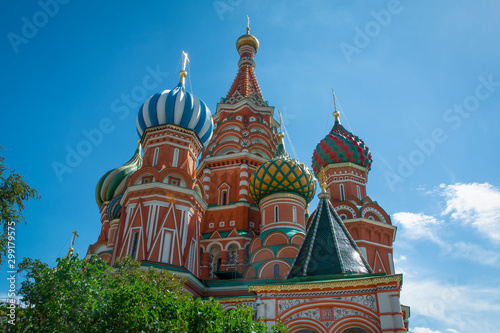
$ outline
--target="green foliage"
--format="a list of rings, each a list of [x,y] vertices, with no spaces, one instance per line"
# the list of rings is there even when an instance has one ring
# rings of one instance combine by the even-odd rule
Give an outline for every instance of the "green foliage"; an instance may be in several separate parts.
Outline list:
[[[184,289],[182,281],[169,272],[149,268],[148,270],[140,269],[138,262],[128,259],[117,263],[114,268],[110,268],[107,263],[98,258],[87,262],[75,256],[68,258],[58,259],[57,267],[53,269],[41,261],[26,258],[19,264],[20,272],[25,272],[26,278],[19,291],[26,306],[23,320],[9,330],[16,332],[195,332],[219,333],[240,332],[250,332],[263,333],[267,331],[264,322],[252,321],[252,309],[243,307],[227,311],[215,300],[196,300]],[[283,325],[279,324],[271,330],[277,332],[288,332]]]
[[[12,231],[16,224],[25,220],[22,213],[25,207],[24,202],[31,198],[38,200],[41,199],[37,191],[26,184],[23,177],[15,172],[15,170],[9,170],[4,163],[5,158],[0,155],[0,240],[0,265],[2,262],[2,257],[6,256],[8,247],[9,235],[9,231]],[[3,149],[0,145],[0,151]],[[13,241],[11,232],[11,241]]]

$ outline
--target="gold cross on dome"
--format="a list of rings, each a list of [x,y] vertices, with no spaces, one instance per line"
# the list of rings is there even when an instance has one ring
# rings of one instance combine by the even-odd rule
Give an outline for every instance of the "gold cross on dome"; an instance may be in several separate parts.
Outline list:
[[[79,237],[79,234],[78,236],[77,231],[73,231],[72,234],[73,232],[73,238],[71,244],[71,246],[68,252],[68,257],[71,257],[73,253],[73,249],[75,238],[75,237]]]
[[[182,51],[183,57],[184,57],[183,64],[183,71],[185,71],[186,67],[186,62],[190,62],[189,57],[188,59],[188,54],[186,52]]]
[[[334,89],[332,89],[333,98],[334,106],[334,112],[337,111],[336,106],[336,97],[334,91]]]
[[[73,247],[75,239],[75,237],[79,237],[79,234],[78,236],[77,231],[73,231],[72,234],[73,232],[73,237],[71,245],[71,247]]]

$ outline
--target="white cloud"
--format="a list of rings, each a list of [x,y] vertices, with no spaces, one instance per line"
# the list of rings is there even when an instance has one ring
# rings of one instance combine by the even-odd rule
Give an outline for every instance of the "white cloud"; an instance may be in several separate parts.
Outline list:
[[[497,266],[500,261],[500,254],[496,251],[484,249],[484,248],[476,244],[462,242],[458,242],[453,244],[446,247],[449,252],[453,257],[457,258],[461,258],[484,265],[493,266]]]
[[[435,331],[428,328],[420,327],[416,327],[412,329],[411,328],[411,333],[443,333],[440,331]]]
[[[480,231],[482,235],[491,239],[500,241],[500,191],[487,183],[480,184],[476,183],[468,184],[457,183],[452,185],[441,184],[439,188],[428,194],[439,195],[445,197],[445,205],[440,215],[444,217],[450,217],[451,221],[447,221],[422,213],[401,212],[393,214],[393,222],[402,228],[402,237],[411,240],[429,240],[440,246],[443,255],[448,255],[457,259],[464,259],[479,264],[489,266],[500,266],[500,255],[498,251],[489,250],[481,245],[468,242],[446,239],[446,235],[452,235],[455,228],[454,221],[459,221],[466,225],[471,225]],[[396,264],[404,260],[395,260]],[[452,232],[446,232],[448,228]]]
[[[464,224],[471,224],[485,237],[500,243],[500,190],[488,183],[476,183],[466,184],[459,183],[451,185],[441,184],[439,190],[446,201],[446,206],[442,214],[443,216],[448,215],[454,220],[462,222]]]
[[[414,240],[423,239],[427,239],[432,241],[442,246],[443,242],[437,234],[437,229],[442,223],[442,221],[435,218],[435,217],[427,215],[420,213],[419,214],[407,212],[400,212],[392,215],[393,221],[403,227],[403,233],[404,237]]]
[[[454,329],[447,329],[444,331],[452,333],[458,333],[460,332]]]
[[[422,316],[428,317],[436,320],[448,326],[455,327],[445,330],[449,332],[457,332],[457,330],[464,333],[489,332],[496,332],[495,326],[500,325],[500,319],[497,315],[500,311],[500,289],[493,287],[489,288],[485,288],[478,286],[464,285],[460,285],[455,282],[444,282],[434,279],[429,278],[420,280],[414,279],[405,279],[403,286],[401,303],[410,305],[412,314],[410,318],[410,326],[412,323],[412,317]],[[420,324],[418,329],[424,329]],[[423,330],[421,332],[428,332]]]

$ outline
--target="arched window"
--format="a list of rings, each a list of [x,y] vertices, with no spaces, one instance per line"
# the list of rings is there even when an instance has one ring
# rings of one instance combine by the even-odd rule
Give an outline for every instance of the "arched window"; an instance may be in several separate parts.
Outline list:
[[[164,234],[163,246],[162,257],[162,262],[166,263],[170,263],[170,253],[172,234],[169,232],[165,231]]]
[[[342,184],[340,184],[340,191],[341,201],[344,201],[345,199],[344,189],[344,185]]]
[[[278,278],[279,276],[279,264],[274,264],[273,269],[273,276],[274,278]]]
[[[188,270],[194,273],[194,263],[195,259],[194,256],[195,246],[195,242],[193,239],[190,246],[188,262]]]
[[[227,203],[227,190],[222,190],[221,197],[221,205],[226,205]]]
[[[157,148],[159,147],[155,148],[153,160],[152,166],[156,166],[158,159],[159,152],[159,148]]]
[[[237,245],[235,244],[231,244],[228,248],[228,258],[227,265],[231,267],[229,268],[235,269],[239,263],[239,249]]]
[[[138,238],[139,233],[137,232],[136,231],[133,235],[132,239],[131,250],[130,254],[133,259],[136,259],[136,254]]]
[[[279,207],[276,205],[274,208],[274,220],[275,222],[279,222]]]
[[[177,167],[178,164],[179,150],[178,148],[175,148],[174,151],[172,165],[172,167]]]
[[[292,214],[293,220],[292,220],[295,224],[297,221],[297,213],[296,206],[293,206],[292,210]]]
[[[356,186],[358,199],[362,200],[360,199],[362,199],[361,196],[360,186],[358,185]]]
[[[209,250],[209,276],[210,278],[214,278],[216,277],[216,273],[219,271],[221,263],[221,253],[222,251],[219,245],[213,245]]]

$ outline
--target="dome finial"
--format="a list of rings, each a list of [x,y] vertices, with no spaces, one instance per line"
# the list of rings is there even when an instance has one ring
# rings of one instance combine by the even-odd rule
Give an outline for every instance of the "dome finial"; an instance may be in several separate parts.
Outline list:
[[[322,192],[325,192],[326,184],[326,178],[324,170],[324,168],[321,168],[320,172],[318,176],[318,180],[322,189]]]
[[[249,33],[250,29],[250,20],[248,14],[247,17],[247,26],[246,30],[248,35],[251,33]]]
[[[324,168],[322,167],[318,175],[318,180],[322,189],[320,194],[318,196],[319,199],[329,199],[330,197],[329,193],[326,190],[327,183],[326,180],[326,176],[324,170]]]
[[[334,105],[334,109],[333,116],[335,117],[335,121],[336,125],[338,123],[340,124],[339,118],[340,114],[338,110],[337,112],[336,105],[336,98],[333,88],[332,91]]]
[[[75,237],[79,237],[79,234],[78,236],[77,231],[73,231],[73,236],[72,240],[71,245],[68,251],[68,256],[66,257],[70,258],[72,256],[73,252],[74,249],[73,249],[75,238]]]
[[[334,111],[333,116],[335,117],[335,121],[336,123],[340,123],[339,119],[340,113],[339,111]]]
[[[181,76],[180,83],[183,84],[184,84],[185,78],[187,76],[186,65],[187,62],[191,62],[190,61],[188,57],[188,54],[184,51],[182,51],[182,54],[184,58],[183,61],[183,68],[180,73],[180,78]]]

